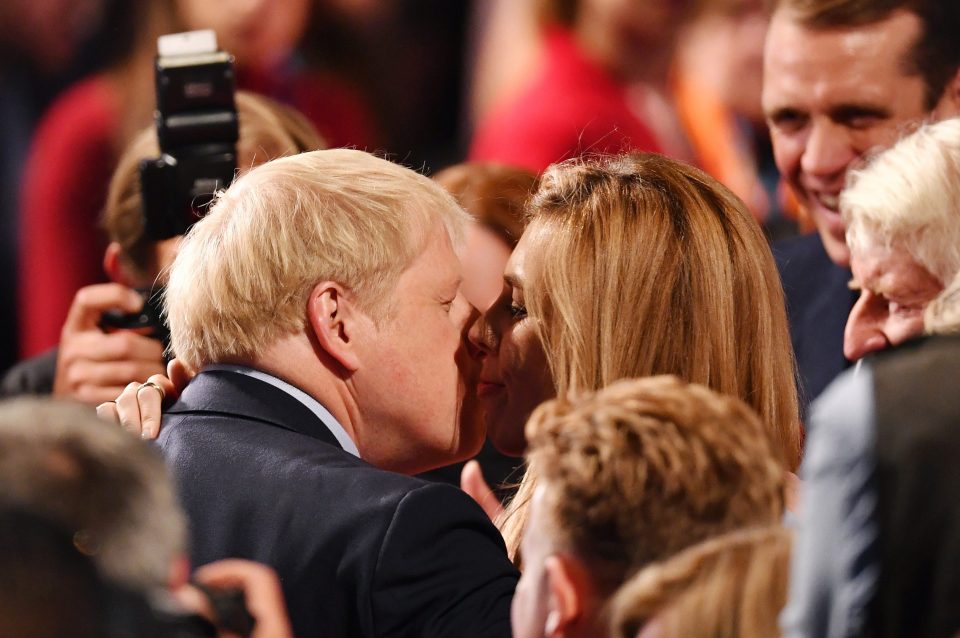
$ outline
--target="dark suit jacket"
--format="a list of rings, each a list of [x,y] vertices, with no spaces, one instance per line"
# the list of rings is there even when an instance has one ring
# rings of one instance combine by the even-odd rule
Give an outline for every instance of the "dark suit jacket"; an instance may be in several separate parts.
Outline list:
[[[843,335],[848,316],[858,295],[847,287],[852,275],[849,269],[839,267],[829,259],[818,234],[811,234],[774,243],[772,247],[784,289],[792,341],[799,373],[799,390],[802,414],[806,416],[808,406],[836,376],[851,364],[843,355]]]
[[[196,377],[164,417],[159,443],[175,478],[191,524],[193,564],[200,565],[226,557],[240,557],[267,563],[279,572],[296,636],[355,636],[510,636],[509,608],[518,575],[507,559],[501,536],[473,500],[456,488],[379,470],[342,450],[323,423],[297,399],[266,383],[231,371],[206,371]]]
[[[953,638],[960,630],[960,497],[956,496],[960,479],[960,337],[943,336],[912,341],[872,357],[876,408],[875,477],[878,528],[879,578],[871,616],[873,636],[909,636],[919,638]]]

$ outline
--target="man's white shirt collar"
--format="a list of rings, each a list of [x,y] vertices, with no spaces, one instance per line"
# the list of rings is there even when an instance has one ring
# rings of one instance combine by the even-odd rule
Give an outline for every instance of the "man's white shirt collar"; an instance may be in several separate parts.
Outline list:
[[[229,364],[215,364],[204,367],[202,371],[227,371],[245,375],[265,382],[283,391],[296,399],[315,414],[337,440],[345,451],[359,458],[360,455],[355,443],[349,436],[337,419],[318,401],[298,388],[270,374],[248,367]]]

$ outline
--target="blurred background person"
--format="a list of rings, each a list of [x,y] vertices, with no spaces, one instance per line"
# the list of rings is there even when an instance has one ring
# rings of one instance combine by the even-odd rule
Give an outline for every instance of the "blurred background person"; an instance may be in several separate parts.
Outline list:
[[[38,128],[24,174],[21,194],[19,299],[21,356],[35,355],[55,344],[74,294],[82,286],[103,281],[100,263],[105,246],[95,224],[104,204],[110,175],[122,149],[142,127],[150,123],[155,104],[153,63],[158,35],[211,27],[217,34],[221,48],[235,55],[237,85],[280,100],[305,113],[331,146],[375,146],[377,142],[371,114],[358,92],[339,76],[304,64],[298,49],[313,8],[312,0],[255,1],[150,0],[131,4],[134,27],[121,35],[127,44],[111,66],[71,87],[49,108]]]
[[[87,410],[72,404],[23,399],[0,404],[0,491],[4,502],[49,516],[74,532],[74,543],[93,558],[104,575],[113,582],[138,592],[162,591],[183,584],[188,576],[186,522],[160,454],[120,429],[99,421]]]
[[[494,120],[525,94],[534,102],[534,82],[540,90],[540,119],[553,123],[562,116],[555,100],[544,87],[557,75],[557,33],[567,28],[586,59],[602,66],[611,58],[610,51],[600,54],[583,33],[605,29],[610,33],[603,47],[617,50],[635,66],[644,66],[641,76],[631,81],[626,73],[614,73],[627,88],[624,100],[631,112],[646,124],[657,144],[651,148],[696,164],[731,188],[748,206],[771,237],[780,238],[797,233],[797,210],[779,178],[761,105],[762,59],[768,16],[763,0],[719,0],[689,3],[690,10],[677,12],[678,3],[666,3],[659,9],[657,3],[523,0],[507,2],[478,2],[474,18],[475,32],[472,53],[469,124]],[[577,101],[600,100],[604,84],[583,81],[577,87]],[[500,133],[504,148],[498,158],[510,162],[509,152],[528,153],[523,141],[511,142],[509,134]],[[588,132],[601,117],[584,109],[583,121],[573,126]],[[529,127],[543,130],[543,137],[561,136],[559,130],[550,131],[550,125],[530,118]],[[629,143],[616,149],[617,133],[593,150],[603,153],[607,143],[616,152],[630,149]],[[641,25],[661,39],[631,34],[642,31]],[[591,152],[590,143],[581,143],[583,152]],[[516,130],[526,138],[535,134]]]
[[[956,569],[960,562],[960,513],[954,487],[960,479],[960,430],[956,427],[960,414],[956,381],[960,372],[960,342],[955,335],[929,337],[868,356],[861,365],[842,374],[813,405],[807,456],[803,465],[801,502],[811,506],[802,508],[792,566],[789,602],[782,621],[785,637],[881,636],[954,637],[960,630],[960,572]]]
[[[74,399],[93,405],[114,398],[129,381],[164,371],[165,366],[162,341],[132,330],[120,330],[108,335],[100,325],[106,312],[139,313],[155,286],[162,286],[167,268],[175,256],[179,238],[156,241],[146,235],[139,168],[141,160],[159,155],[156,127],[151,125],[137,135],[124,152],[111,178],[101,225],[109,242],[102,256],[102,267],[112,283],[87,285],[75,295],[61,333],[58,347],[19,363],[4,375],[0,389],[2,395],[47,394]],[[308,120],[293,110],[263,97],[241,91],[235,96],[239,123],[237,161],[241,172],[271,159],[321,147],[325,144]]]
[[[80,638],[102,638],[110,636],[108,615],[110,602],[106,586],[90,557],[78,549],[70,532],[50,519],[28,509],[11,507],[0,502],[0,635],[27,638],[57,638],[65,635]]]
[[[127,23],[128,3],[118,0],[10,0],[0,4],[0,121],[0,258],[0,298],[13,300],[17,295],[19,193],[23,170],[37,120],[56,94],[79,77],[101,67],[113,54],[114,40],[104,36],[110,27]],[[18,358],[18,320],[16,303],[0,305],[0,370],[4,370]]]
[[[780,635],[778,617],[786,601],[790,562],[791,534],[786,528],[775,525],[735,531],[707,540],[646,568],[626,583],[616,594],[611,603],[610,638],[775,638]]]
[[[504,162],[539,172],[552,163],[583,154],[614,154],[632,150],[664,151],[676,157],[690,157],[673,108],[667,98],[669,71],[678,34],[689,12],[691,1],[659,0],[644,3],[631,0],[546,0],[539,6],[543,47],[535,70],[522,88],[505,97],[476,123],[469,155],[472,160]]]
[[[761,104],[764,41],[769,20],[763,0],[712,0],[698,3],[694,16],[682,31],[673,64],[671,85],[679,119],[699,166],[727,186],[743,200],[771,238],[782,238],[797,233],[796,212],[781,181],[774,161],[771,143]]]
[[[191,570],[186,558],[187,527],[162,457],[150,445],[97,418],[78,405],[31,399],[0,403],[0,506],[41,516],[62,527],[70,548],[47,545],[45,556],[34,555],[33,572],[25,573],[5,556],[0,585],[3,590],[0,630],[20,622],[31,623],[4,635],[29,636],[141,636],[155,638],[224,635],[211,630],[222,621],[201,592],[187,583]],[[287,638],[292,637],[277,576],[265,566],[243,561],[221,561],[197,571],[191,580],[209,590],[240,590],[255,624],[252,638]],[[69,610],[77,612],[70,630],[55,633],[47,623],[70,623]],[[40,607],[71,594],[77,596],[61,607]],[[58,560],[63,573],[51,574],[49,560]],[[97,570],[82,566],[88,556]],[[26,553],[37,547],[24,544],[21,549]],[[203,614],[207,621],[199,623],[194,614]],[[0,525],[4,536],[13,529]],[[13,543],[0,543],[8,551]]]
[[[844,355],[853,362],[872,352],[898,345],[923,333],[925,308],[960,272],[960,119],[955,118],[922,127],[870,161],[866,167],[850,173],[840,204],[850,255],[853,284],[861,293],[848,318],[844,341]]]
[[[784,471],[763,425],[744,403],[702,387],[664,376],[619,381],[595,393],[547,402],[536,410],[527,425],[529,441],[528,462],[541,479],[530,505],[530,515],[522,540],[524,567],[512,607],[513,631],[517,638],[601,636],[608,632],[607,603],[621,585],[640,570],[654,562],[665,560],[689,546],[737,529],[776,524],[783,512]]]

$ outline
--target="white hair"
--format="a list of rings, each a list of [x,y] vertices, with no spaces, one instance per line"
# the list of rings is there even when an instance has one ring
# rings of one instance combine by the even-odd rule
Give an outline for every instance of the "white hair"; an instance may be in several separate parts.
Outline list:
[[[317,283],[327,280],[339,283],[352,293],[360,305],[376,319],[384,316],[397,280],[424,248],[431,232],[441,224],[456,249],[462,246],[469,216],[439,184],[406,168],[358,150],[339,149],[315,151],[271,161],[242,175],[218,198],[208,215],[194,226],[184,240],[170,272],[166,300],[173,352],[194,368],[233,357],[249,357],[284,336],[305,329],[307,296]]]
[[[960,272],[951,282],[927,307],[924,314],[924,329],[927,334],[960,334]]]
[[[924,125],[889,149],[876,156],[862,169],[850,172],[840,205],[846,229],[847,242],[852,252],[858,252],[871,245],[902,250],[944,284],[949,283],[960,270],[960,119],[948,119],[935,124]]]

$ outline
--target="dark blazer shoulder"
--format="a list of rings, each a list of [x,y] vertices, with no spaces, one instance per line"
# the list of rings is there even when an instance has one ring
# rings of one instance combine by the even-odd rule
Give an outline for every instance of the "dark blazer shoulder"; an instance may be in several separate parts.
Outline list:
[[[196,565],[231,556],[254,559],[272,566],[280,575],[296,636],[509,636],[509,606],[518,575],[507,558],[501,537],[476,502],[456,488],[380,470],[340,448],[315,414],[278,388],[240,374],[201,374],[191,383],[175,407],[165,415],[159,443],[177,481],[192,527],[192,559]]]

